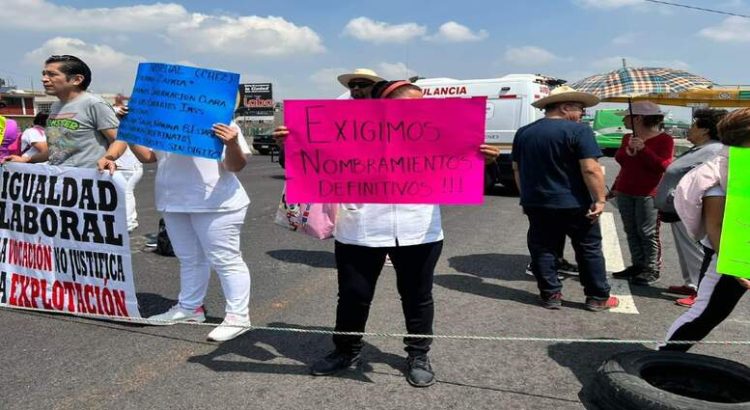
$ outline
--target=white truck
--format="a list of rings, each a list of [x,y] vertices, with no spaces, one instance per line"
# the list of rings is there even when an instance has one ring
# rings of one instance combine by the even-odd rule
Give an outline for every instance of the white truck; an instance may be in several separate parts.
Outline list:
[[[565,81],[546,76],[531,74],[511,74],[502,77],[489,79],[460,80],[449,78],[431,78],[419,79],[414,83],[422,88],[425,98],[465,98],[481,96],[487,97],[486,118],[486,143],[499,146],[502,153],[496,162],[487,166],[485,170],[485,192],[489,191],[496,183],[501,183],[511,189],[516,189],[512,171],[511,150],[514,136],[518,128],[544,117],[542,111],[533,107],[531,103],[549,94],[550,90]]]

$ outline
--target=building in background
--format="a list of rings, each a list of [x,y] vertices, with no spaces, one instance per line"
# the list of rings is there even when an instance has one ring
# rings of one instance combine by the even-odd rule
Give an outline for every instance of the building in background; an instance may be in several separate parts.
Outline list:
[[[37,111],[35,104],[35,98],[44,93],[19,89],[14,86],[6,86],[3,80],[0,84],[0,116],[17,121],[22,130],[23,129],[30,126]]]
[[[247,121],[260,123],[273,122],[274,118],[274,105],[272,87],[272,83],[247,83],[239,85],[240,100],[236,112],[238,120]]]
[[[262,154],[267,154],[275,149],[275,143],[271,136],[273,129],[279,124],[283,123],[283,117],[281,105],[274,102],[273,97],[273,88],[272,83],[245,83],[239,85],[239,103],[235,113],[235,121],[239,125],[255,151]]]

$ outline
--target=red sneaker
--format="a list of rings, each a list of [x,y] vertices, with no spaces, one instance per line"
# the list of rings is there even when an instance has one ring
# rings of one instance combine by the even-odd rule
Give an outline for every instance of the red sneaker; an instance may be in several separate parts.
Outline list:
[[[697,294],[697,290],[695,288],[685,285],[681,285],[683,286],[670,286],[667,291],[669,293],[689,296]]]
[[[610,309],[619,306],[619,298],[611,296],[606,300],[600,300],[589,297],[586,298],[585,307],[588,311],[598,312]]]
[[[693,306],[697,298],[697,294],[694,294],[684,298],[678,299],[674,302],[679,306],[688,307],[688,308]]]

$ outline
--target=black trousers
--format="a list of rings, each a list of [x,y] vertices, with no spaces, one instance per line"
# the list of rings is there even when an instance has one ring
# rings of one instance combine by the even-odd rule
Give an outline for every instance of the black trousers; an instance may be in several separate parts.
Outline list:
[[[705,253],[704,261],[701,270],[701,279],[699,287],[699,297],[704,298],[695,302],[689,311],[679,317],[673,325],[676,330],[668,337],[668,341],[678,341],[701,340],[707,336],[712,330],[726,319],[732,312],[741,298],[748,291],[732,276],[718,274],[714,271],[708,272],[714,252],[711,248],[704,247]],[[672,351],[688,351],[693,345],[691,344],[669,344],[660,346],[659,350]],[[709,276],[706,281],[703,280],[705,276]]]
[[[384,247],[370,247],[344,244],[336,240],[335,249],[339,288],[335,331],[364,332],[377,281],[384,265],[386,255],[389,255],[396,273],[398,293],[400,294],[407,332],[414,334],[432,334],[433,329],[434,307],[432,292],[434,270],[442,250],[443,241],[410,246]],[[363,346],[362,337],[333,335],[333,341],[337,350],[344,353],[357,354]],[[404,341],[406,350],[411,357],[428,353],[432,339],[406,337]]]

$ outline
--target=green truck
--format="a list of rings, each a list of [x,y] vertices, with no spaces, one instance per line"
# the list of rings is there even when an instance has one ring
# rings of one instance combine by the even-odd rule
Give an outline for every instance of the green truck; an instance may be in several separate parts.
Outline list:
[[[623,135],[629,132],[624,126],[623,121],[623,117],[615,114],[620,109],[604,109],[596,111],[591,124],[598,144],[605,156],[613,157],[620,146]]]
[[[602,150],[605,156],[613,157],[620,146],[623,135],[631,132],[623,125],[623,117],[615,114],[620,109],[603,109],[596,112],[593,118],[587,119],[593,129],[598,145]],[[692,145],[685,138],[690,125],[686,122],[667,118],[664,123],[664,130],[675,138],[675,155],[679,155]]]

